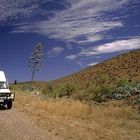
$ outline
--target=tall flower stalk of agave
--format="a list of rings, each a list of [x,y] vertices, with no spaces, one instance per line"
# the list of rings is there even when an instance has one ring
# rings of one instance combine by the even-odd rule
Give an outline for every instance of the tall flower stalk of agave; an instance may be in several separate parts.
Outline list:
[[[31,82],[32,81],[34,80],[35,72],[39,70],[40,70],[41,67],[44,61],[43,56],[43,47],[41,43],[38,43],[33,50],[33,51],[30,55],[28,62],[28,66],[32,72]]]

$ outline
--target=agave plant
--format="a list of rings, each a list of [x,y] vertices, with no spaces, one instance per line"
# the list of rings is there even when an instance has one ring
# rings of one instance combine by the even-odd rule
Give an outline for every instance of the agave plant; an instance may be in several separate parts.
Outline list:
[[[138,94],[140,95],[140,83],[136,83],[132,84],[126,84],[115,89],[112,95],[112,99],[117,99],[118,100],[130,97],[131,96]]]

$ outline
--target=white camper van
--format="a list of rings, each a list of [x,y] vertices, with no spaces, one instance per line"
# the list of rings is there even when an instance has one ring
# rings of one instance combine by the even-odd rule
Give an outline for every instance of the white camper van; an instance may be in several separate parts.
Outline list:
[[[5,74],[3,71],[0,71],[0,105],[7,105],[7,108],[10,109],[12,108],[12,102],[14,101],[15,93],[14,93],[10,91],[8,83],[6,79]]]

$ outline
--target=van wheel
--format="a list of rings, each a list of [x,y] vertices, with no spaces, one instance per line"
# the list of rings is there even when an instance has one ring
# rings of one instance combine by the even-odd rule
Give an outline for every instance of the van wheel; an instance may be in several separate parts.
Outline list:
[[[12,101],[9,101],[7,104],[7,108],[10,109],[12,108]]]

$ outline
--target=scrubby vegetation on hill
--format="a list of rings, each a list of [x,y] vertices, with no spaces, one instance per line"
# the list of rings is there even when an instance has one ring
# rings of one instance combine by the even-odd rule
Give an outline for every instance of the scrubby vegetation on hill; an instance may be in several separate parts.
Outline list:
[[[18,87],[24,91],[30,92],[34,89],[35,89],[41,92],[44,98],[48,98],[53,97],[51,98],[64,97],[70,97],[74,99],[100,102],[107,101],[110,99],[114,98],[116,94],[116,99],[118,99],[124,97],[131,97],[132,94],[133,96],[133,91],[137,89],[137,95],[140,91],[140,83],[139,85],[140,79],[140,50],[136,50],[131,52],[117,56],[111,59],[97,65],[93,66],[90,67],[73,74],[57,80],[46,83],[44,82],[34,82],[32,83],[28,82],[23,84],[18,84],[17,88]],[[124,92],[129,89],[129,96]],[[140,98],[138,95],[137,99],[139,103]],[[122,94],[122,91],[119,90],[124,90]]]
[[[116,99],[119,99],[119,95],[121,100],[124,95],[126,99],[126,97],[131,97],[131,95],[134,95],[134,90],[137,90],[137,95],[138,93],[140,94],[140,63],[140,50],[136,50],[131,52],[117,56],[111,59],[99,64],[85,69],[81,71],[57,80],[49,83],[46,86],[42,91],[42,93],[46,98],[49,97],[53,97],[53,98],[66,96],[67,97],[71,97],[75,99],[91,101],[95,101],[99,102],[106,101],[113,98],[116,94]],[[126,93],[126,89],[127,91],[129,87],[129,96]],[[121,91],[121,96],[120,93],[119,89],[124,89],[124,91]],[[138,95],[135,100],[140,100]]]

